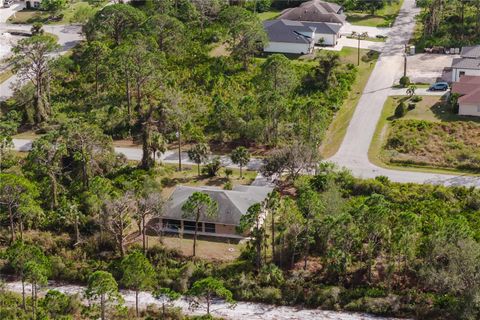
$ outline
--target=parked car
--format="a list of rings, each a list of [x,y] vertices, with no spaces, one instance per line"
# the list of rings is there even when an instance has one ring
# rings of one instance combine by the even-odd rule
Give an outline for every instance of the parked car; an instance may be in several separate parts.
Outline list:
[[[4,0],[3,7],[8,8],[13,4],[14,0]]]
[[[447,91],[449,88],[449,86],[447,82],[438,82],[430,86],[429,90],[432,91]]]

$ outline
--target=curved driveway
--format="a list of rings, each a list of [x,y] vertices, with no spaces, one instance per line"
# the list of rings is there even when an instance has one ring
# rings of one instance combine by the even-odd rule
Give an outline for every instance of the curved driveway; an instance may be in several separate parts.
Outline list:
[[[384,105],[388,97],[392,92],[391,88],[395,80],[401,78],[403,71],[403,61],[404,47],[412,35],[415,25],[415,17],[419,12],[414,0],[405,0],[396,22],[393,26],[384,49],[370,77],[354,113],[341,146],[336,154],[327,160],[334,162],[338,165],[350,169],[355,176],[366,178],[373,178],[377,176],[387,176],[391,181],[402,182],[425,183],[449,185],[459,185],[480,187],[480,177],[464,175],[452,175],[404,171],[387,169],[376,166],[369,161],[368,153],[371,142]]]

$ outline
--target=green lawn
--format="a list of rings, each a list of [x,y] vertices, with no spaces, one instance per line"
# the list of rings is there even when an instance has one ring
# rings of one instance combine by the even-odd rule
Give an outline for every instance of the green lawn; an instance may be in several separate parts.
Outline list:
[[[351,119],[360,98],[376,63],[376,59],[367,62],[361,61],[357,78],[352,87],[349,96],[345,101],[343,105],[336,114],[326,133],[325,137],[320,148],[320,151],[323,158],[327,158],[333,156],[338,150],[342,142]],[[343,62],[357,64],[357,49],[344,47],[340,53]],[[361,55],[363,56],[369,52],[368,50],[361,50]]]
[[[350,12],[346,12],[347,17],[347,21],[354,25],[358,25],[376,27],[390,27],[395,20],[398,14],[403,3],[403,0],[398,1],[400,2],[393,2],[390,4],[387,3],[384,8],[376,11],[373,15],[369,13],[363,12],[356,12],[354,11]]]
[[[378,123],[369,149],[369,160],[374,164],[381,167],[399,170],[438,173],[447,173],[445,174],[472,172],[452,168],[431,166],[424,164],[420,165],[418,164],[398,165],[389,163],[389,157],[388,152],[384,152],[384,147],[389,134],[392,121],[396,119],[394,116],[395,109],[399,102],[407,98],[404,96],[394,96],[388,98],[384,106],[380,119]],[[438,96],[422,96],[423,100],[416,104],[415,109],[409,111],[401,120],[423,120],[429,123],[448,124],[448,122],[454,122],[464,124],[468,121],[473,122],[480,123],[480,119],[469,117],[460,116],[453,113],[444,100]],[[437,136],[433,137],[431,138],[439,138]]]
[[[0,73],[0,84],[2,83],[12,76],[12,73],[10,69],[8,69]]]
[[[31,24],[38,22],[45,24],[65,24],[77,22],[81,22],[87,19],[87,17],[92,15],[101,8],[103,7],[103,5],[95,7],[89,5],[87,1],[74,1],[67,8],[63,10],[55,17],[53,16],[51,12],[29,9],[30,10],[25,9],[14,14],[7,20],[8,23],[15,24]],[[80,21],[76,20],[80,19]]]
[[[264,21],[268,20],[272,20],[276,18],[280,15],[280,11],[268,11],[260,13],[257,14],[260,20]]]

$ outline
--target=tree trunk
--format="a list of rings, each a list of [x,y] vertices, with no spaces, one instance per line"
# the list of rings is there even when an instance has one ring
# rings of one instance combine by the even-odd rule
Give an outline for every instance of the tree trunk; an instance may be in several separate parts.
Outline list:
[[[178,169],[181,173],[182,169],[182,165],[181,152],[182,141],[181,143],[181,133],[178,126],[177,125],[178,139],[178,158],[179,162],[178,165]]]
[[[23,275],[22,275],[21,279],[22,285],[22,307],[25,312],[26,309],[26,305],[25,288],[25,283]]]
[[[197,166],[198,176],[200,176],[200,163],[197,163]]]
[[[198,209],[195,221],[195,230],[194,234],[193,249],[193,255],[191,256],[195,257],[196,255],[196,245],[198,229],[198,222],[200,217],[200,213],[198,208],[197,211]]]
[[[207,293],[206,297],[207,307],[207,315],[210,315],[210,308],[211,300],[210,293]]]
[[[36,314],[35,310],[36,306],[36,287],[34,283],[32,283],[32,318],[34,319],[36,318]]]
[[[105,320],[105,298],[103,294],[102,294],[100,299],[101,309],[101,320]]]
[[[143,249],[145,256],[147,253],[147,249],[146,238],[145,221],[145,217],[142,217],[142,239]]]
[[[14,219],[13,215],[13,211],[10,205],[8,209],[9,215],[10,226],[11,236],[11,243],[12,243],[16,240],[15,231]]]
[[[272,219],[271,229],[272,245],[272,260],[275,260],[275,220],[274,211],[273,209],[271,213]]]
[[[242,165],[240,165],[240,179],[244,178],[243,177],[242,170]]]
[[[78,214],[76,214],[74,220],[75,237],[76,242],[77,244],[80,243],[80,236],[79,223],[79,219]]]
[[[58,207],[57,190],[57,182],[55,177],[54,174],[50,174],[50,178],[52,186],[51,187],[52,196],[51,209],[53,210]]]
[[[130,82],[127,73],[126,78],[126,92],[127,106],[127,110],[129,122],[130,125],[132,118],[131,100],[130,87]]]
[[[136,315],[137,319],[139,316],[139,303],[138,299],[139,301],[138,297],[139,295],[138,288],[135,292],[135,299]]]

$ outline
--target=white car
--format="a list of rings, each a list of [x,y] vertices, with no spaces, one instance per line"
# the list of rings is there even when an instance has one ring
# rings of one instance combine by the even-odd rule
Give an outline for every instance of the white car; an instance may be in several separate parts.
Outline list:
[[[3,7],[5,8],[9,8],[14,2],[14,0],[4,0]]]

